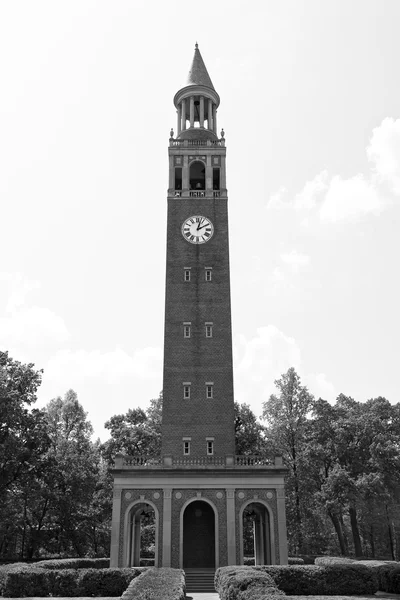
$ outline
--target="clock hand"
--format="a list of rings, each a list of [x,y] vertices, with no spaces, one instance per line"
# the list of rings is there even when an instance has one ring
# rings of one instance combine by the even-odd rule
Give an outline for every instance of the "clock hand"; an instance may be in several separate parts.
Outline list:
[[[199,224],[197,228],[197,232],[198,231],[202,228],[206,227],[208,224],[209,223],[205,223],[204,225]]]

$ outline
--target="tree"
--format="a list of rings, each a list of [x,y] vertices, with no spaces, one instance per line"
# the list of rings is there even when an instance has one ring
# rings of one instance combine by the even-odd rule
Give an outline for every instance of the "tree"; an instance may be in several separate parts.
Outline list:
[[[106,460],[111,464],[115,460],[115,456],[120,453],[130,456],[159,456],[161,451],[161,430],[162,408],[162,392],[159,397],[150,401],[150,405],[145,411],[141,408],[129,409],[126,414],[112,416],[105,424],[105,427],[110,430],[111,437],[102,446],[102,453]]]
[[[235,403],[235,438],[236,454],[241,455],[261,455],[265,452],[264,428],[255,415],[248,404],[244,403],[243,404]]]
[[[285,464],[290,470],[287,487],[289,503],[289,514],[293,512],[294,526],[292,533],[292,541],[301,553],[303,549],[303,539],[302,504],[305,498],[302,494],[302,487],[305,493],[306,470],[302,470],[303,455],[306,443],[306,433],[308,429],[308,418],[314,404],[314,398],[305,386],[301,385],[300,378],[293,367],[291,368],[274,383],[278,389],[278,395],[272,394],[269,399],[264,403],[262,416],[267,422],[266,434],[275,454],[282,455]]]
[[[2,518],[0,526],[0,555],[16,554],[18,544],[22,557],[29,542],[29,497],[37,493],[47,464],[44,458],[51,443],[47,431],[47,423],[44,411],[30,408],[36,400],[36,394],[41,381],[42,371],[35,370],[33,364],[23,364],[9,357],[8,352],[0,352],[0,500],[2,508]]]

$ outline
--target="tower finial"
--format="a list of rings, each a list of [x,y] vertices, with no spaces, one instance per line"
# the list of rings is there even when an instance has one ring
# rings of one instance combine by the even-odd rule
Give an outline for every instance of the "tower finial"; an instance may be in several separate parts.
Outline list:
[[[198,49],[198,45],[197,40],[195,44],[195,49]]]

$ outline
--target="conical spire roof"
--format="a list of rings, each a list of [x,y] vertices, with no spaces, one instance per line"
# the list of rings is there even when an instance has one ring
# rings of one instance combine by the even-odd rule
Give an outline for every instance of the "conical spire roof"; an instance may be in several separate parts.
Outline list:
[[[213,85],[200,52],[198,48],[198,44],[196,42],[195,46],[195,50],[191,68],[190,68],[187,80],[187,85],[200,85],[208,87],[216,91]]]

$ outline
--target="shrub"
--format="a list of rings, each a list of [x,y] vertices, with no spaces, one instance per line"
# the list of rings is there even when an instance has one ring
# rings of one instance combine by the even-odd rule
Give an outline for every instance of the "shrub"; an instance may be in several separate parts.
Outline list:
[[[184,571],[170,568],[148,568],[138,577],[132,581],[122,596],[122,600],[184,600],[185,596],[185,582]]]
[[[0,591],[1,595],[9,597],[38,596],[64,596],[68,597],[75,596],[120,596],[132,580],[144,572],[147,568],[105,569],[46,569],[32,565],[10,565],[8,569],[0,569]]]
[[[341,564],[326,566],[311,565],[297,566],[268,566],[254,567],[262,570],[271,575],[279,589],[290,595],[357,595],[366,594],[373,595],[379,588],[377,573],[364,565],[355,564]]]
[[[255,566],[255,558],[253,557],[244,557],[243,562],[244,562],[244,566]]]
[[[71,559],[59,559],[43,560],[36,563],[35,562],[35,566],[42,568],[49,569],[76,569],[87,568],[100,569],[109,568],[110,564],[110,558],[97,558],[93,559],[89,558],[73,558]]]
[[[221,600],[266,600],[280,596],[284,596],[284,593],[279,590],[273,580],[268,574],[254,568],[254,567],[239,566],[237,567],[223,567],[217,570],[215,577],[215,586],[220,596]]]
[[[353,559],[346,557],[336,557],[323,556],[319,557],[316,557],[314,563],[315,565],[324,566],[334,565],[341,564],[352,564],[358,562]]]
[[[288,564],[291,565],[303,565],[304,563],[304,562],[303,558],[297,557],[289,557],[288,560]]]

